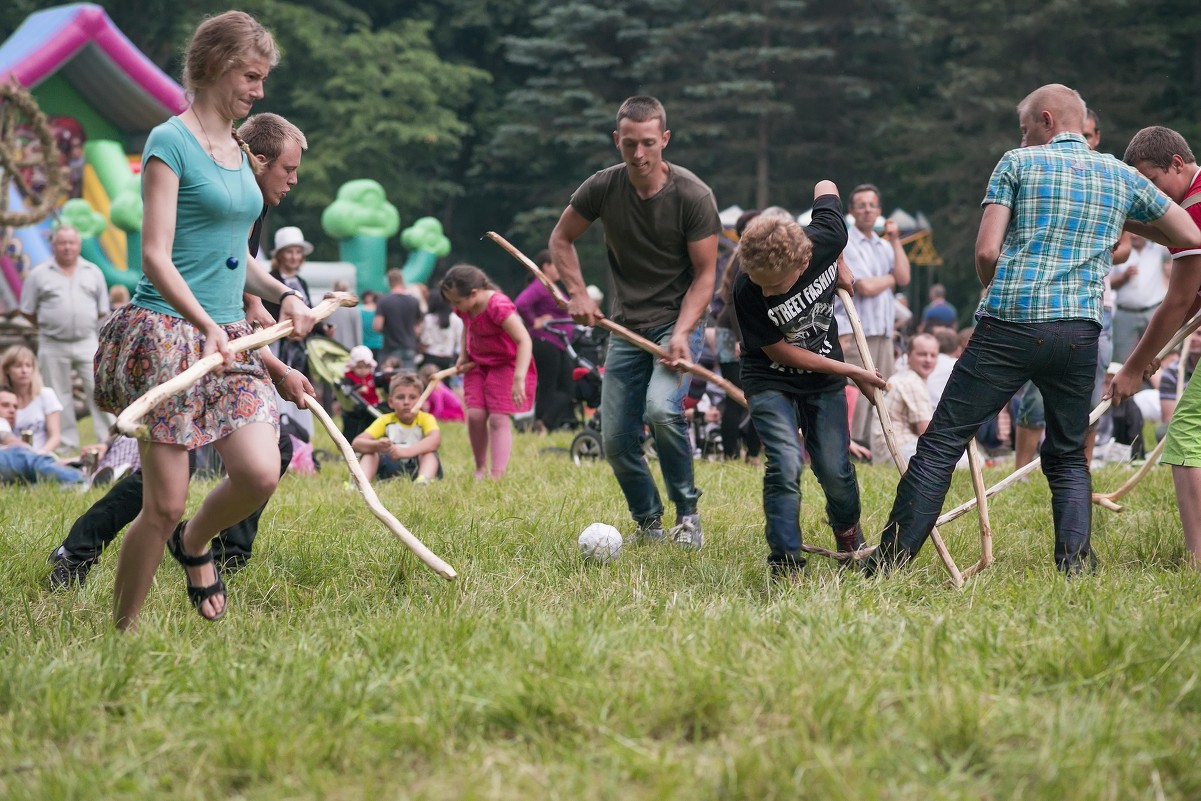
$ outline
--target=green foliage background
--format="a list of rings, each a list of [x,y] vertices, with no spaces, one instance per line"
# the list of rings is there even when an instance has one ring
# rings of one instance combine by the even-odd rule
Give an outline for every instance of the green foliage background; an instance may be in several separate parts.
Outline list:
[[[257,110],[281,112],[306,130],[310,142],[297,191],[273,217],[275,224],[299,224],[319,246],[315,258],[335,258],[336,246],[320,234],[319,215],[343,181],[364,176],[381,181],[407,226],[424,214],[442,219],[455,249],[447,259],[479,262],[509,290],[525,283],[520,267],[478,237],[495,229],[529,252],[540,250],[571,192],[589,172],[617,161],[609,135],[616,106],[631,93],[652,93],[665,101],[674,135],[668,157],[697,172],[713,186],[720,206],[807,208],[813,182],[830,177],[845,190],[867,180],[882,186],[886,206],[927,213],[946,267],[917,281],[942,280],[962,309],[977,291],[970,261],[981,195],[993,163],[1018,138],[1014,106],[1039,84],[1059,80],[1077,88],[1102,118],[1102,148],[1120,154],[1131,134],[1146,124],[1166,124],[1197,140],[1193,99],[1201,89],[1201,13],[1182,0],[1136,3],[1125,0],[989,0],[968,4],[937,0],[754,0],[608,0],[448,0],[395,3],[378,0],[249,0],[242,5],[274,31],[285,53]],[[101,4],[133,42],[174,76],[186,38],[203,15],[227,9],[227,3],[197,0],[184,6],[165,0],[115,0]],[[54,4],[15,0],[0,7],[0,37],[6,37],[31,11]],[[586,270],[603,285],[603,253],[595,233],[582,248]],[[400,243],[390,242],[393,263],[404,261]]]

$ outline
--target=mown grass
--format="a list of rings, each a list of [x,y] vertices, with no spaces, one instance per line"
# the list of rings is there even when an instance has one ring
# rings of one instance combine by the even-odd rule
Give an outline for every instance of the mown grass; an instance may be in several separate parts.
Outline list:
[[[109,553],[78,592],[47,593],[45,555],[97,493],[78,495],[47,488],[0,488],[0,797],[7,799],[104,798],[388,799],[1201,798],[1200,578],[1186,568],[1168,470],[1156,469],[1131,497],[1124,515],[1094,512],[1100,574],[1067,583],[1052,569],[1049,496],[1041,475],[999,497],[991,507],[998,562],[955,592],[928,547],[912,571],[873,581],[816,559],[796,585],[771,586],[763,560],[760,472],[740,464],[697,463],[707,545],[695,555],[660,546],[627,550],[608,568],[583,563],[574,536],[591,521],[627,526],[623,500],[607,466],[575,468],[561,450],[568,438],[518,436],[513,467],[503,484],[473,482],[464,431],[451,426],[445,435],[446,480],[428,489],[386,483],[379,493],[391,510],[462,575],[451,585],[424,568],[372,518],[335,463],[315,478],[288,477],[265,515],[254,561],[230,581],[230,612],[217,626],[203,622],[187,604],[180,568],[164,562],[135,636],[116,635],[110,622],[114,553]],[[860,469],[867,529],[879,531],[892,500],[894,469]],[[970,515],[943,531],[962,568],[978,555],[978,532]],[[829,545],[819,489],[806,473],[804,519],[809,538]],[[1127,473],[1111,467],[1094,477],[1098,488],[1115,488]],[[950,497],[968,498],[971,484],[960,475]],[[197,504],[208,485],[196,483],[190,500]]]

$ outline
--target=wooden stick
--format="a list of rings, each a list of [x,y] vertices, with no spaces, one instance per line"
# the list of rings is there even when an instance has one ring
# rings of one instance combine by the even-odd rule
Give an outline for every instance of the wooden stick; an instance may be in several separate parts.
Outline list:
[[[556,285],[547,278],[537,265],[496,232],[488,231],[485,236],[493,240],[527,268],[550,292],[559,306],[566,310],[569,302]],[[740,389],[727,380],[700,365],[688,360],[679,360],[676,364],[684,371],[695,375],[718,386],[731,398],[744,407],[748,407],[745,396]],[[626,340],[663,360],[672,361],[670,353],[657,344],[602,316],[597,325]]]
[[[885,404],[882,391],[878,388],[874,388],[872,400],[876,410],[887,446],[897,468],[902,475],[907,471],[908,464],[897,448],[889,414]],[[874,366],[860,319],[850,294],[841,288],[836,291],[842,302],[852,329],[865,368],[870,372],[876,372]],[[931,540],[955,587],[959,588],[963,586],[963,577],[945,545],[938,530],[935,526],[930,533]]]
[[[1092,497],[1094,503],[1115,512],[1122,512],[1124,508],[1116,503],[1132,490],[1158,463],[1166,444],[1166,436],[1161,438],[1154,449],[1146,457],[1144,462],[1132,476],[1117,489],[1109,493],[1100,494],[1095,492]]]
[[[452,567],[436,555],[418,539],[383,506],[370,482],[364,473],[350,444],[314,396],[306,395],[306,408],[312,411],[322,424],[339,449],[364,500],[374,515],[390,530],[425,564],[439,575],[448,580],[457,579],[457,573]]]
[[[801,550],[806,553],[814,554],[823,556],[840,561],[854,560],[858,561],[864,559],[877,549],[878,545],[868,546],[852,552],[844,552],[834,551],[805,543],[802,543]]]
[[[1041,463],[1041,458],[1036,458],[986,490],[986,497],[990,498],[1016,483],[1039,467]],[[1201,313],[1198,313],[1177,331],[1170,342],[1161,349],[1157,359],[1161,359],[1178,346],[1201,326]],[[974,498],[938,517],[935,525],[944,525],[971,511],[977,505]],[[1089,419],[1090,428],[1111,407],[1110,399],[1103,399],[1091,413]],[[1115,512],[1121,509],[1106,497],[1093,494],[1093,501]]]
[[[144,438],[149,431],[141,419],[152,409],[164,400],[188,389],[209,373],[221,366],[224,360],[221,354],[214,353],[199,360],[186,370],[173,378],[153,388],[129,405],[118,417],[115,425],[121,433],[138,438]],[[270,327],[230,341],[229,345],[232,354],[261,347],[293,334],[293,325],[290,319]],[[322,302],[312,309],[316,322],[325,319],[337,308],[357,306],[358,298],[349,292],[328,293]]]
[[[432,394],[437,383],[441,382],[446,378],[468,371],[476,366],[474,363],[469,361],[460,365],[457,364],[432,374],[427,384],[423,390],[416,403],[415,407],[419,411]]]
[[[985,496],[985,486],[982,471],[982,461],[976,444],[974,440],[969,445],[968,451],[969,467],[971,472],[974,492],[978,503],[978,509],[981,533],[981,558],[976,564],[963,571],[963,578],[968,578],[987,568],[994,560],[992,552],[992,531]]]

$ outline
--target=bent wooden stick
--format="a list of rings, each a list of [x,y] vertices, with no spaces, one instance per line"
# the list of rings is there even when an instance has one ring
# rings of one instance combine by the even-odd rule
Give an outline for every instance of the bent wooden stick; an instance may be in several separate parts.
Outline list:
[[[990,498],[1016,483],[1039,467],[1041,463],[1041,458],[1036,458],[986,490],[986,497]],[[1162,348],[1156,359],[1161,359],[1176,347],[1201,326],[1201,313],[1198,313],[1177,331],[1170,342]],[[935,525],[944,525],[971,511],[977,505],[974,498],[938,517]],[[1091,413],[1089,419],[1090,428],[1111,407],[1110,399],[1103,399]],[[1098,499],[1103,496],[1093,495],[1094,502],[1112,510],[1116,504],[1108,503]]]
[[[559,306],[565,310],[569,307],[568,300],[554,283],[549,280],[536,264],[496,232],[489,231],[485,234],[525,266],[550,292]],[[669,361],[673,360],[669,352],[657,344],[602,316],[597,325],[626,340],[638,347],[660,358]],[[745,396],[740,389],[727,380],[700,365],[688,360],[680,360],[677,364],[684,371],[695,375],[720,387],[727,395],[744,407],[748,407]]]
[[[355,482],[364,499],[373,514],[390,530],[425,564],[439,575],[448,580],[453,580],[458,577],[456,571],[427,547],[404,526],[382,505],[370,482],[366,477],[350,444],[314,396],[306,395],[306,406],[320,421],[337,446],[346,461]]]
[[[844,552],[834,551],[805,543],[802,543],[801,550],[806,553],[814,554],[823,556],[840,561],[855,560],[863,560],[877,549],[878,545],[867,546],[853,552]]]
[[[141,420],[152,408],[166,399],[188,389],[209,373],[221,366],[224,360],[221,354],[214,353],[197,361],[188,369],[171,379],[153,388],[129,405],[118,417],[115,425],[121,433],[138,438],[146,436],[148,430]],[[293,334],[293,324],[289,319],[270,327],[230,341],[229,346],[232,353],[256,349]],[[312,309],[316,322],[325,319],[338,307],[352,307],[358,305],[358,298],[349,292],[328,293],[322,301]]]
[[[962,575],[965,579],[977,574],[989,566],[994,560],[992,552],[992,532],[985,495],[986,491],[982,471],[982,461],[974,439],[969,445],[968,456],[974,492],[976,497],[981,533],[981,557],[978,562],[965,570]]]
[[[1093,502],[1114,512],[1122,512],[1124,507],[1116,503],[1132,490],[1160,460],[1166,443],[1166,436],[1161,438],[1154,449],[1146,457],[1144,462],[1132,476],[1117,489],[1109,493],[1093,493],[1092,498]]]
[[[896,445],[890,417],[885,405],[882,391],[875,387],[871,398],[881,425],[886,444],[897,468],[902,475],[907,471],[908,464],[901,455]],[[840,288],[836,291],[842,302],[852,329],[865,368],[870,372],[876,372],[857,310],[849,293]],[[955,587],[959,588],[963,586],[963,577],[945,545],[938,530],[935,526],[930,533],[931,540]]]
[[[423,390],[414,407],[419,410],[426,403],[433,392],[437,384],[441,382],[445,379],[461,373],[466,372],[475,366],[473,362],[467,362],[460,365],[457,364],[432,374],[426,386]]]

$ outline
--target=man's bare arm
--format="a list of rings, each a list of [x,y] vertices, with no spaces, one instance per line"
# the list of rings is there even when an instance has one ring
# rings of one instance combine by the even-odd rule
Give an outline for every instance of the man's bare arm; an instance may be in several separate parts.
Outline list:
[[[988,286],[995,276],[996,269],[1005,235],[1013,212],[1006,206],[994,203],[986,206],[979,228],[975,252],[976,271],[982,286]]]
[[[588,294],[577,252],[574,244],[592,224],[569,205],[564,210],[550,237],[549,246],[551,256],[570,297],[568,312],[575,321],[583,325],[594,325],[603,316],[598,307]]]

